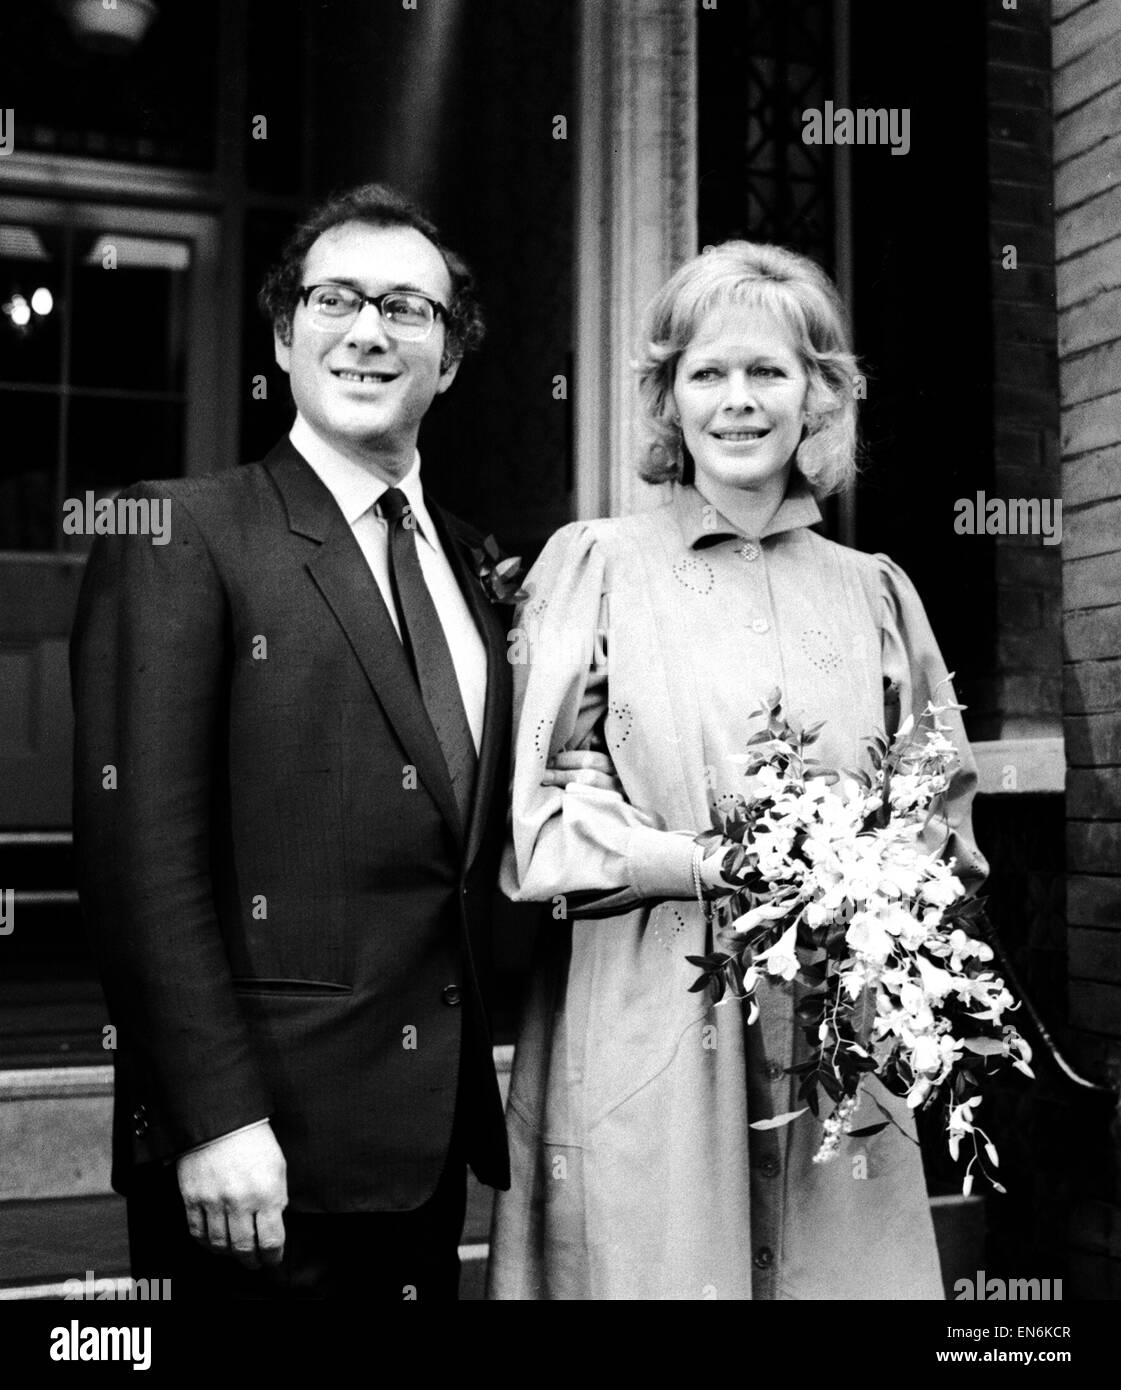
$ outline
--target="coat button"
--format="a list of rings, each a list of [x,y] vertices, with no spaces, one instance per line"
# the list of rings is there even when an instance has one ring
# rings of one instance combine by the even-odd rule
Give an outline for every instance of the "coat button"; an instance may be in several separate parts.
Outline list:
[[[760,1173],[767,1177],[772,1177],[778,1174],[781,1166],[779,1160],[773,1156],[768,1156],[758,1165]]]
[[[784,1069],[780,1063],[772,1060],[767,1062],[765,1066],[765,1070],[767,1077],[773,1081],[780,1079],[784,1073]]]
[[[774,1251],[769,1247],[764,1246],[759,1248],[755,1253],[753,1260],[754,1265],[760,1269],[765,1269],[770,1267],[774,1261]]]
[[[751,624],[752,630],[758,634],[764,634],[769,630],[770,624],[766,618],[761,617],[753,620]]]
[[[443,989],[442,994],[443,1002],[449,1006],[458,1006],[461,1002],[462,996],[460,987],[453,985],[448,985]]]

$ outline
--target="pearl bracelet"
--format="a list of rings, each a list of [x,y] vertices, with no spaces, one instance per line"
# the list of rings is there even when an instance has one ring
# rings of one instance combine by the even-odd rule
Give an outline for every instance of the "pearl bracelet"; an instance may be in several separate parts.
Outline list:
[[[702,910],[706,924],[712,924],[712,906],[704,894],[701,870],[705,855],[702,845],[695,845],[692,860],[692,874],[695,893]]]

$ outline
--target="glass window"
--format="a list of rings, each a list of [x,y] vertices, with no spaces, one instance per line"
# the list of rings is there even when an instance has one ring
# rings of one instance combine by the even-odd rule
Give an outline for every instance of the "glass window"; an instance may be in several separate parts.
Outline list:
[[[80,225],[0,223],[0,423],[5,439],[0,469],[0,550],[87,550],[91,538],[62,534],[62,501],[90,490],[108,497],[137,479],[171,477],[183,473],[192,244],[186,240]]]

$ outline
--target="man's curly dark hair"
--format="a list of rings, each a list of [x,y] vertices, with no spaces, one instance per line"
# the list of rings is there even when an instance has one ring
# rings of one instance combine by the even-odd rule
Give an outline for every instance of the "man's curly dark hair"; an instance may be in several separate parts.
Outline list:
[[[426,237],[440,253],[448,269],[452,286],[442,370],[479,345],[484,335],[485,327],[472,273],[461,257],[444,244],[434,223],[417,206],[388,186],[370,183],[333,194],[329,199],[312,210],[289,236],[276,263],[267,274],[258,295],[258,304],[282,342],[290,344],[293,318],[298,301],[307,253],[319,237],[334,227],[353,221],[376,227],[412,227]]]

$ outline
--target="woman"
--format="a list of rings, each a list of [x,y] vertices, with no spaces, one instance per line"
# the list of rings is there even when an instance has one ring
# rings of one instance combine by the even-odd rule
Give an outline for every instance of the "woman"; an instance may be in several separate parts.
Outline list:
[[[513,899],[552,901],[555,922],[543,936],[517,1050],[508,1111],[514,1186],[498,1199],[492,1245],[491,1297],[543,1299],[942,1298],[939,1264],[913,1121],[902,1101],[869,1084],[902,1125],[847,1145],[833,1163],[813,1164],[821,1129],[808,1116],[782,1128],[751,1130],[750,1123],[796,1108],[789,1067],[805,1055],[790,986],[772,980],[759,989],[760,1018],[749,1026],[741,1003],[711,1007],[685,957],[709,949],[697,890],[720,891],[719,852],[700,861],[693,840],[743,787],[743,755],[763,694],[779,686],[786,710],[806,723],[826,720],[816,752],[826,766],[857,766],[865,737],[923,709],[947,675],[917,592],[892,560],[846,549],[807,529],[821,519],[816,499],[848,484],[854,475],[855,373],[837,292],[813,262],[775,247],[730,241],[682,266],[651,303],[639,387],[656,437],[644,476],[667,484],[667,505],[645,514],[566,526],[552,538],[531,574],[512,652],[518,705],[512,834],[503,885]],[[976,773],[958,715],[951,717],[963,764],[949,791],[949,846],[969,889],[987,872],[972,842],[969,809]],[[549,755],[607,743],[623,792],[552,784]],[[852,1129],[881,1118],[866,1096]]]

